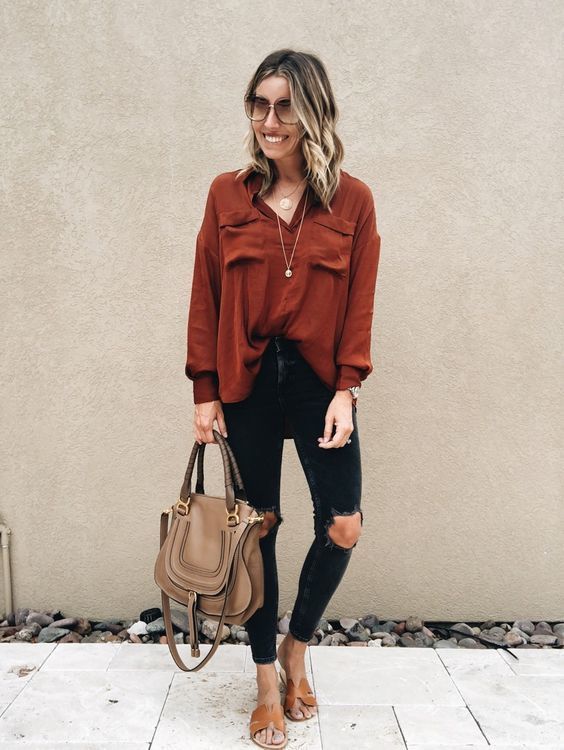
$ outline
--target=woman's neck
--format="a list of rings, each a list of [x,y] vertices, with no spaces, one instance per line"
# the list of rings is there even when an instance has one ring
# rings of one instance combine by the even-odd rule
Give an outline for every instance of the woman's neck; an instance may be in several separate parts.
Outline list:
[[[305,165],[303,158],[298,159],[300,160],[293,160],[289,162],[285,160],[280,160],[275,162],[276,180],[283,185],[294,186],[301,182],[304,179]]]

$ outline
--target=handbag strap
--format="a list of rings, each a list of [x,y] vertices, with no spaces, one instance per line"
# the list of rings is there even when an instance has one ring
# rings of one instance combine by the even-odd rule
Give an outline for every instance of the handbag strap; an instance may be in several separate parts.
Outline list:
[[[220,643],[222,634],[228,595],[235,563],[237,550],[245,532],[241,532],[235,547],[229,571],[225,592],[225,597],[215,639],[211,648],[207,655],[192,669],[188,668],[182,660],[177,649],[172,626],[169,596],[161,588],[161,595],[165,630],[170,651],[177,666],[183,671],[190,672],[199,670],[210,660]],[[196,614],[197,594],[193,591],[189,591],[188,614],[190,634],[191,656],[199,656],[198,631]],[[161,548],[168,534],[168,518],[170,511],[166,510],[161,513],[160,537]]]

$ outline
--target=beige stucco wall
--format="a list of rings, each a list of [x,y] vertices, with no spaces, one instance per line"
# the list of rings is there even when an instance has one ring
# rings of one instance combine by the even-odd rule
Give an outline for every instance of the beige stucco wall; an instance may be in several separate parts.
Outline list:
[[[130,616],[161,602],[152,578],[160,510],[176,500],[193,440],[191,383],[184,377],[185,331],[196,236],[210,180],[218,173],[244,165],[242,138],[248,124],[241,107],[242,92],[257,63],[271,50],[287,45],[318,52],[327,63],[342,114],[339,131],[346,147],[345,169],[371,185],[377,204],[382,247],[373,328],[373,373],[363,385],[358,413],[363,465],[364,533],[327,615],[375,613],[384,618],[418,614],[428,619],[564,618],[564,500],[562,490],[562,181],[561,36],[564,8],[561,2],[285,3],[277,3],[115,2],[17,2],[3,6],[0,98],[3,356],[0,518],[12,528],[11,555],[16,606],[59,607],[67,614]],[[312,536],[311,500],[293,442],[286,440],[282,482],[284,523],[279,536],[281,611],[292,607],[300,566]],[[208,492],[222,492],[218,447],[207,447]]]

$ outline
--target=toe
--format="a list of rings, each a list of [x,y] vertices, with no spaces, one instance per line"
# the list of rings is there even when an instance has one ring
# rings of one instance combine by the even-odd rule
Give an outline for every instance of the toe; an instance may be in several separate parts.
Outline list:
[[[292,714],[295,718],[299,719],[303,718],[303,713],[299,704],[298,702],[298,705],[294,705],[291,710]]]
[[[257,731],[254,736],[261,742],[270,745],[274,746],[281,743],[284,739],[284,733],[274,727],[273,722],[270,722],[267,728]]]

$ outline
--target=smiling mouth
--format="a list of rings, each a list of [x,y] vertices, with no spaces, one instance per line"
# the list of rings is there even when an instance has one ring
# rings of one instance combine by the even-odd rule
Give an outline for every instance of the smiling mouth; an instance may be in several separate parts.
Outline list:
[[[272,136],[265,134],[263,134],[263,136],[267,142],[273,144],[280,143],[286,140],[289,136],[285,135],[286,136]]]

